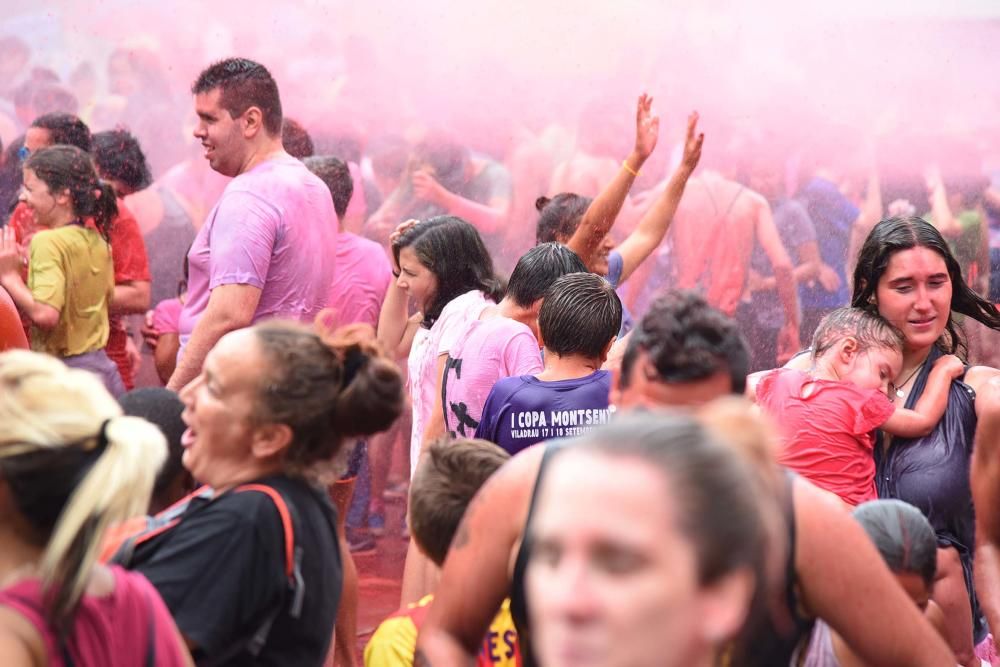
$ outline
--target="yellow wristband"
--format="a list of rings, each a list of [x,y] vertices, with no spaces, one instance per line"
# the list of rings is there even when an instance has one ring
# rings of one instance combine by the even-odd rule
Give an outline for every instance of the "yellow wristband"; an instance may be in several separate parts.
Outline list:
[[[640,173],[640,170],[635,170],[628,164],[627,159],[622,161],[622,167],[634,177],[638,177]]]

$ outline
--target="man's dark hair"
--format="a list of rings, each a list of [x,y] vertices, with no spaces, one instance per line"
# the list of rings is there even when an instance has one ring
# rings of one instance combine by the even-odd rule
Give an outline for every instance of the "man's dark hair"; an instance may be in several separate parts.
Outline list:
[[[418,465],[411,482],[409,520],[413,539],[420,549],[438,566],[442,565],[469,503],[489,477],[511,457],[508,453],[493,443],[481,440],[459,438],[455,440],[438,440],[432,443]]]
[[[336,213],[339,219],[343,219],[353,193],[353,181],[348,166],[340,159],[330,156],[306,157],[303,161],[307,168],[321,179],[327,186],[331,193]]]
[[[212,64],[202,72],[192,86],[191,92],[196,95],[209,92],[215,89],[220,89],[220,104],[233,118],[237,118],[253,106],[257,107],[262,111],[264,127],[271,136],[276,137],[280,135],[282,130],[282,108],[277,84],[269,72],[263,65],[244,58],[230,58]]]
[[[283,120],[281,136],[284,149],[292,156],[301,160],[310,157],[314,155],[314,144],[309,134],[301,124],[291,118],[287,118]]]
[[[750,361],[748,348],[734,321],[709,305],[699,294],[688,291],[671,291],[655,299],[632,334],[622,359],[620,378],[620,387],[628,387],[632,370],[641,352],[647,356],[657,375],[649,379],[664,382],[688,382],[706,379],[719,372],[728,372],[732,380],[732,393],[740,394],[744,392]]]
[[[92,137],[89,127],[80,119],[74,115],[66,113],[48,113],[38,117],[31,123],[31,127],[44,129],[48,131],[53,145],[71,145],[89,153],[92,147]]]
[[[133,193],[149,186],[152,181],[148,163],[137,138],[127,130],[119,128],[94,134],[92,155],[102,178],[106,180],[116,180],[121,182]]]
[[[539,329],[546,352],[561,356],[580,355],[590,359],[598,359],[620,330],[623,310],[621,302],[615,290],[604,278],[592,273],[584,272],[565,275],[557,279],[545,294],[539,316]]]
[[[519,259],[508,281],[506,296],[512,299],[517,306],[527,308],[544,297],[545,293],[559,277],[571,273],[582,273],[588,270],[578,255],[567,247],[557,243],[543,243],[532,248]]]

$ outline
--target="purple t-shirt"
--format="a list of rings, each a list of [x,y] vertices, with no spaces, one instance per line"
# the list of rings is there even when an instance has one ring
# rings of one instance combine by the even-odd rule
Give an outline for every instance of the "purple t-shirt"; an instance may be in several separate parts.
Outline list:
[[[444,374],[443,405],[448,430],[452,437],[471,437],[479,423],[483,408],[491,389],[498,380],[514,376],[538,374],[543,368],[539,345],[529,326],[507,317],[495,316],[468,322],[449,352]]]
[[[198,319],[206,309],[211,291],[219,286],[233,284],[253,285],[262,291],[252,322],[275,318],[311,321],[326,305],[334,274],[334,257],[337,220],[328,187],[298,160],[287,154],[264,162],[231,180],[196,237],[189,252],[189,293],[180,318],[181,344],[186,344]]]
[[[609,406],[611,375],[609,371],[600,370],[582,378],[545,382],[529,375],[502,379],[495,384],[487,399],[475,437],[492,441],[513,455],[524,448],[542,441],[577,436],[607,422],[615,409]]]
[[[336,270],[330,291],[329,306],[335,309],[339,326],[358,322],[370,324],[377,328],[380,310],[392,277],[392,269],[383,247],[373,241],[348,232],[342,232],[337,235],[335,259]]]

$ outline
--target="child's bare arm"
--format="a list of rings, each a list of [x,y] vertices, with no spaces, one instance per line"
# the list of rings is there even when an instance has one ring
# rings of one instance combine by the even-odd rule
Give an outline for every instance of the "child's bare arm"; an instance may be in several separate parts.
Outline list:
[[[924,392],[913,409],[898,408],[882,427],[888,433],[903,437],[920,437],[930,433],[942,417],[947,406],[948,394],[952,380],[961,376],[964,370],[964,363],[955,355],[945,355],[938,359],[930,373]]]

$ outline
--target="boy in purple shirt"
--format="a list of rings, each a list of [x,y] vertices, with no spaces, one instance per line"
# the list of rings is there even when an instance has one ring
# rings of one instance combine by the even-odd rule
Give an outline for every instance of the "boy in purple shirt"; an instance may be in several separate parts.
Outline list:
[[[478,425],[487,396],[495,383],[502,378],[539,373],[543,368],[538,339],[538,317],[544,294],[558,278],[569,273],[586,272],[586,267],[574,252],[562,244],[546,243],[532,248],[518,262],[509,279],[506,295],[499,304],[487,308],[479,319],[468,322],[449,351],[442,386],[442,402],[440,414],[434,416],[433,430],[427,429],[433,438],[443,435],[446,428],[450,437],[471,437]]]
[[[189,295],[180,317],[181,354],[167,387],[177,391],[197,376],[207,353],[224,334],[270,317],[311,321],[326,304],[333,275],[333,258],[336,236],[336,216],[328,187],[299,161],[284,152],[281,139],[282,113],[277,86],[267,69],[256,62],[237,58],[217,62],[202,72],[192,88],[199,122],[193,135],[201,141],[212,170],[233,178],[200,230],[189,253]]]
[[[622,305],[613,287],[601,277],[590,273],[573,273],[559,278],[545,295],[539,315],[539,335],[545,351],[544,369],[540,374],[506,378],[496,382],[486,401],[475,437],[490,440],[513,454],[540,441],[578,435],[608,421],[612,411],[609,407],[610,372],[600,370],[621,326]]]

